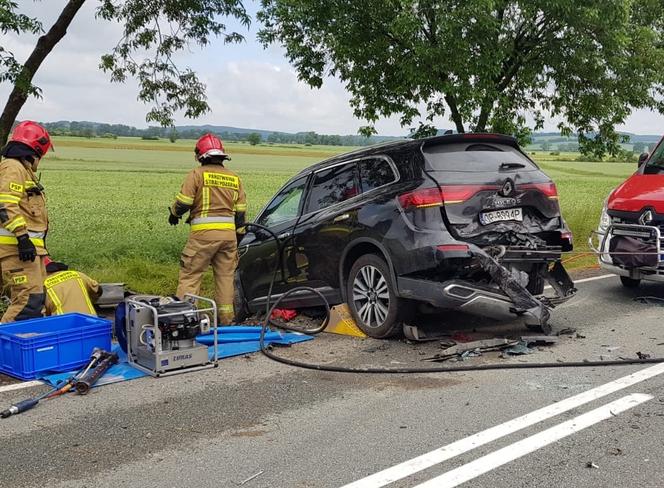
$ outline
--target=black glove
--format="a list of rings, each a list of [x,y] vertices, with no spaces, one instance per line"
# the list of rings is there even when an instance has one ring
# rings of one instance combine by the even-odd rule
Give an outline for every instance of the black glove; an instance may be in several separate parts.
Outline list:
[[[36,247],[32,242],[27,234],[23,234],[17,238],[18,244],[19,257],[21,261],[30,261],[34,262],[37,255]]]
[[[169,218],[168,220],[169,224],[174,226],[178,225],[180,219],[181,218],[173,214],[169,207]]]

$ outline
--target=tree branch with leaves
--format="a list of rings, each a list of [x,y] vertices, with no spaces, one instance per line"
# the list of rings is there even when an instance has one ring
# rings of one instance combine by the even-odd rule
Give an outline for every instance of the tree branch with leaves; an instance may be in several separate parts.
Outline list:
[[[525,141],[533,130],[541,129],[546,116],[561,120],[559,128],[564,134],[578,133],[582,151],[600,155],[619,152],[621,139],[614,127],[624,122],[634,109],[650,109],[664,112],[664,42],[660,1],[648,0],[467,0],[362,0],[263,0],[259,18],[264,24],[258,36],[265,45],[280,43],[301,79],[318,88],[327,76],[338,76],[350,93],[355,116],[369,122],[363,133],[374,133],[373,125],[380,117],[399,116],[404,128],[418,123],[417,136],[436,133],[432,123],[438,117],[449,117],[457,131],[492,131],[512,134]]]
[[[123,26],[123,35],[113,50],[101,57],[100,69],[110,74],[111,82],[124,82],[129,78],[135,78],[139,84],[138,100],[151,106],[146,117],[147,122],[156,122],[163,126],[173,126],[176,113],[182,111],[185,117],[196,118],[209,111],[206,94],[206,86],[192,69],[178,66],[175,55],[195,46],[205,47],[216,37],[222,38],[225,43],[238,43],[244,39],[240,33],[228,29],[224,19],[234,19],[247,28],[251,20],[241,0],[96,0],[98,4],[96,11],[96,21],[118,22]],[[0,145],[4,144],[19,113],[29,96],[40,96],[41,91],[31,82],[43,62],[63,37],[86,0],[69,0],[50,29],[39,38],[33,51],[25,63],[19,63],[11,53],[0,47],[0,82],[13,83],[13,89],[0,117]],[[0,0],[0,31],[21,34],[36,34],[43,31],[41,24],[36,20],[18,12],[18,4],[11,0]]]

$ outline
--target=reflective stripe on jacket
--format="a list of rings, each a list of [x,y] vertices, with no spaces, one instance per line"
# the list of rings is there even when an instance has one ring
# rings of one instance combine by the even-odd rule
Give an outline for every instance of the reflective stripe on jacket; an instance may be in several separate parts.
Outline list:
[[[101,290],[98,283],[86,275],[82,273],[70,270],[58,272],[51,275],[44,281],[44,287],[46,294],[45,307],[46,305],[46,315],[59,315],[67,313],[81,313],[91,315],[97,315],[92,302],[99,297]]]
[[[45,198],[43,192],[35,190],[38,185],[34,172],[20,161],[12,158],[5,158],[0,163],[0,257],[18,253],[17,246],[17,236],[29,233],[31,239],[38,249],[38,254],[46,254],[44,240],[48,226],[48,218]]]
[[[191,232],[214,230],[230,231],[235,232],[237,216],[242,215],[242,221],[247,208],[246,196],[241,180],[236,174],[219,164],[207,164],[196,168],[187,175],[171,209],[172,213],[181,216],[190,211]]]

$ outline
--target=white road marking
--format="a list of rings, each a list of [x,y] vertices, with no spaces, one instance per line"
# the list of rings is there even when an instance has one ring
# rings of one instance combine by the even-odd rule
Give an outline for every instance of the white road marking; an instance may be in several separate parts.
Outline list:
[[[31,387],[40,386],[46,384],[41,381],[36,380],[32,381],[24,382],[13,384],[7,385],[0,387],[0,393],[11,391],[18,390]]]
[[[576,280],[575,283],[582,283],[600,280],[615,277],[617,277],[617,275],[611,274],[607,274],[603,275]]]
[[[575,284],[589,282],[606,279],[609,278],[613,277],[617,277],[617,275],[611,274],[605,274],[607,275],[603,275],[592,277],[586,278],[578,280],[573,280]],[[546,289],[550,289],[552,288],[549,284],[543,288]]]
[[[359,480],[346,485],[341,488],[379,488],[467,452],[498,439],[608,395],[664,373],[664,362],[633,373],[592,389],[539,409],[519,417],[464,438]]]
[[[627,410],[653,399],[652,395],[636,393],[627,396],[557,425],[470,462],[419,485],[413,488],[453,488],[503,465],[600,422],[611,418]]]

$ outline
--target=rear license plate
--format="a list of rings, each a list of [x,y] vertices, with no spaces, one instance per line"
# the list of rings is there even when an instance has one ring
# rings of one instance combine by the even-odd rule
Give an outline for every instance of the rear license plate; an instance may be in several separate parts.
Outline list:
[[[515,208],[509,209],[480,213],[479,217],[481,224],[486,225],[496,222],[501,221],[523,221],[523,215],[522,208]]]

